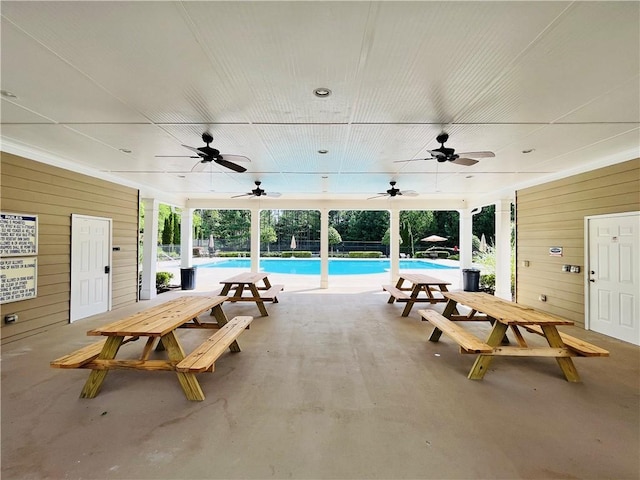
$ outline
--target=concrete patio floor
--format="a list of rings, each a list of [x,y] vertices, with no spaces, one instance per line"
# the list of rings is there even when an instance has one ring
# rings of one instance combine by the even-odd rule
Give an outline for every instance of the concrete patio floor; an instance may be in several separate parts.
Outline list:
[[[225,353],[216,364],[216,371],[198,375],[206,398],[203,402],[187,402],[173,372],[110,371],[99,395],[92,400],[78,398],[89,371],[50,369],[49,361],[96,340],[85,335],[89,329],[183,294],[200,294],[218,287],[217,276],[228,277],[232,271],[202,273],[199,269],[195,291],[174,291],[159,295],[156,299],[87,319],[8,344],[2,347],[2,479],[132,479],[279,478],[339,479],[560,478],[639,479],[640,473],[640,348],[595,333],[575,329],[572,333],[611,351],[611,358],[575,358],[582,384],[566,383],[555,361],[548,358],[496,358],[483,382],[465,378],[474,357],[460,354],[456,345],[444,337],[438,344],[426,341],[432,329],[414,310],[408,318],[400,317],[402,306],[388,303],[380,285],[389,281],[386,275],[365,280],[339,279],[327,289],[318,289],[317,281],[272,274],[272,283],[286,283],[278,304],[266,304],[270,315],[262,318],[253,304],[224,304],[226,315],[255,315],[254,323],[239,338],[242,353]],[[178,333],[187,351],[208,336],[205,330],[182,330]],[[479,323],[477,331],[489,328]]]

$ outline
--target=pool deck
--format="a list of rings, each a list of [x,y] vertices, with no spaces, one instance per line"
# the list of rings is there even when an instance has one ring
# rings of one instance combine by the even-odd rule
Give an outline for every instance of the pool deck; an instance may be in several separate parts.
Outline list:
[[[389,272],[373,274],[343,275],[330,275],[328,289],[321,289],[320,275],[308,275],[269,273],[269,277],[272,284],[284,284],[287,291],[307,291],[315,289],[351,293],[380,290],[382,292],[381,286],[393,281]],[[196,282],[194,291],[206,292],[220,288],[220,281],[239,273],[249,271],[245,268],[201,268],[196,270]],[[401,269],[402,272],[408,272],[421,273],[441,279],[451,283],[449,290],[459,289],[461,284],[461,273],[460,268],[454,269]],[[171,285],[180,285],[180,260],[157,262],[157,272],[164,271],[174,274]],[[429,259],[428,262],[454,267],[459,267],[459,262],[451,260],[435,260]],[[225,260],[227,259],[206,258],[193,258],[193,266],[203,265],[216,260]]]

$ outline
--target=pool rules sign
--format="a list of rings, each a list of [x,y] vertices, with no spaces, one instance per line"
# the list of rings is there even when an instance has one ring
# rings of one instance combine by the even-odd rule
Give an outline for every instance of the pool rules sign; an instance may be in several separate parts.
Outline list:
[[[37,297],[37,274],[38,220],[36,215],[18,214],[1,212],[0,217],[0,304],[18,301]]]

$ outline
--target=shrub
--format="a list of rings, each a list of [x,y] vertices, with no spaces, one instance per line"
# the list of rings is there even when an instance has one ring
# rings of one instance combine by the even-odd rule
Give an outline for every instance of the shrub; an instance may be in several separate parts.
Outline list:
[[[351,258],[380,258],[384,255],[381,252],[377,251],[356,251],[352,252],[348,252],[348,257]]]
[[[312,257],[312,252],[310,251],[284,251],[282,252],[281,253],[281,257],[284,258],[289,258],[293,257],[298,258],[308,258]]]
[[[159,289],[168,287],[170,282],[174,275],[172,273],[168,272],[157,272],[156,275],[156,288]]]
[[[487,274],[480,274],[480,284],[479,286],[481,291],[492,294],[496,293],[495,292],[495,273],[489,273]]]

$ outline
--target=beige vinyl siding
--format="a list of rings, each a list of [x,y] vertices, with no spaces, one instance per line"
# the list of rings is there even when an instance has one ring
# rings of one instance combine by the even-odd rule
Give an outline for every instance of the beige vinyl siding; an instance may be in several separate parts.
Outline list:
[[[20,319],[14,324],[6,325],[2,322],[1,336],[4,343],[38,333],[54,325],[66,324],[69,320],[70,288],[71,213],[112,219],[112,245],[121,249],[112,253],[112,308],[116,309],[137,301],[138,218],[139,198],[138,190],[2,152],[1,158],[0,197],[2,211],[38,215],[38,253],[37,298],[9,303],[2,305],[2,317],[9,313],[17,313]]]
[[[517,301],[568,318],[584,328],[584,286],[586,271],[584,263],[584,217],[593,215],[612,214],[640,210],[640,158],[622,163],[518,191],[516,195],[517,220]],[[565,264],[581,266],[580,274],[562,272],[561,267]],[[563,257],[553,257],[548,254],[551,246],[563,247]],[[540,294],[547,295],[546,303],[538,300]],[[528,267],[523,266],[524,261],[530,262]]]

